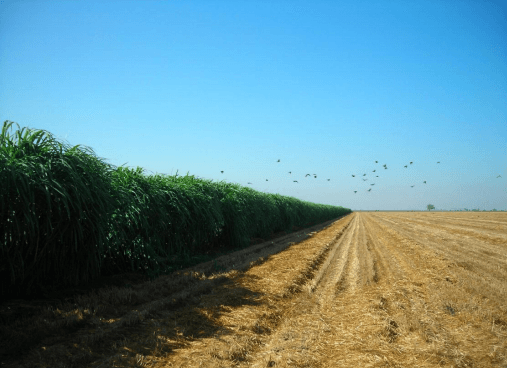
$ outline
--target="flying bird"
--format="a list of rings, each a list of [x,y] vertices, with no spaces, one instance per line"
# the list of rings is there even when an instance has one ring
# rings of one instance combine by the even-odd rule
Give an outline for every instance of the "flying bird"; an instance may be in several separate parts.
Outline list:
[[[411,186],[413,189],[414,186],[415,185]]]
[[[280,162],[280,160],[279,158],[277,162]]]
[[[354,191],[354,193],[357,193],[357,191]]]
[[[265,180],[268,181],[268,179]]]
[[[365,176],[366,176],[366,174],[362,175]]]
[[[248,184],[253,184],[249,182],[248,182]]]
[[[293,181],[297,183],[299,182],[297,181]]]
[[[373,172],[376,172],[376,170],[373,170]]]
[[[367,191],[371,191],[371,187],[370,189]]]
[[[406,168],[409,166],[407,165],[403,166]]]
[[[288,173],[291,174],[291,172]]]
[[[355,177],[355,175],[352,175],[352,177]]]
[[[413,164],[413,162],[410,162],[410,164]]]
[[[315,178],[317,178],[316,174],[314,177]]]
[[[312,176],[310,174],[306,174],[305,177],[310,176]]]
[[[221,171],[222,175],[224,171]]]
[[[436,162],[439,163],[441,162]]]
[[[378,163],[378,161],[375,161],[375,163]]]
[[[327,181],[330,181],[330,179],[327,179]]]
[[[501,178],[500,174],[497,178]]]
[[[362,179],[363,181],[367,181],[369,179]]]
[[[371,185],[372,186],[376,184],[374,183],[373,183],[369,185]]]
[[[423,181],[424,184],[426,184],[426,181]]]

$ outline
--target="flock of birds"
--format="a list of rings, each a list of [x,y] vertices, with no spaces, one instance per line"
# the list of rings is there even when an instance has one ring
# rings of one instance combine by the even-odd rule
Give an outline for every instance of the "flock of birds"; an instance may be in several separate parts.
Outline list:
[[[409,162],[409,165],[405,165],[404,168],[408,168],[408,166],[413,164],[413,162]],[[383,166],[386,171],[387,169],[387,164],[384,164]],[[367,181],[369,179],[362,179],[363,181]],[[374,186],[375,184],[376,183],[372,183],[371,186]],[[425,181],[422,182],[425,184],[427,184],[427,182]],[[412,188],[416,185],[411,185],[411,189]],[[352,177],[355,177],[357,175],[352,175]],[[373,170],[374,174],[376,171],[377,170]],[[368,191],[369,192],[371,191],[371,187]],[[439,161],[436,163],[438,164],[441,162]],[[353,192],[356,193],[357,193],[357,190]],[[378,161],[375,161],[375,163],[378,163]],[[363,176],[366,176],[366,174],[363,174]],[[377,174],[376,177],[379,177]]]
[[[413,164],[413,162],[409,162],[409,164],[405,165],[404,168],[408,168],[408,166]],[[386,171],[387,169],[387,164],[382,165]],[[311,174],[306,174],[305,177],[312,176]],[[315,179],[317,178],[317,174],[313,174],[313,175]],[[367,181],[369,179],[366,179],[362,178],[363,181]],[[299,183],[297,182],[299,181],[295,180],[292,182]],[[428,182],[424,181],[421,183],[428,184],[426,183]],[[375,183],[372,183],[371,186],[375,186]],[[372,188],[371,188],[366,191],[370,192]],[[371,172],[376,173],[376,169]],[[352,174],[352,177],[356,177],[356,175]],[[367,175],[368,174],[364,173],[363,177]],[[411,189],[412,188],[416,185],[411,185]],[[253,183],[249,182],[247,183],[250,185]],[[221,171],[222,175],[225,171]],[[501,178],[500,174],[497,178]],[[437,164],[440,164],[440,161],[438,161]],[[292,171],[287,173],[292,174]],[[357,190],[355,190],[354,193],[357,193]],[[280,161],[280,159],[278,159],[278,164]],[[376,164],[379,161],[375,161]],[[375,177],[379,177],[377,174]],[[327,179],[328,182],[331,179]],[[268,179],[265,180],[268,181]]]

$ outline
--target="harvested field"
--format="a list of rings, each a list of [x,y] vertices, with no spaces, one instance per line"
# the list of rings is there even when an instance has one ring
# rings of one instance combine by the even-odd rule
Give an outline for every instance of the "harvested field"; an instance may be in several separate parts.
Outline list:
[[[365,212],[350,214],[311,233],[315,228],[262,244],[216,259],[221,272],[212,272],[214,264],[206,264],[131,286],[100,289],[75,299],[73,304],[64,304],[42,309],[28,318],[0,325],[3,367],[365,367],[507,367],[507,213],[475,213]],[[9,345],[43,329],[47,335],[17,358],[9,354]]]

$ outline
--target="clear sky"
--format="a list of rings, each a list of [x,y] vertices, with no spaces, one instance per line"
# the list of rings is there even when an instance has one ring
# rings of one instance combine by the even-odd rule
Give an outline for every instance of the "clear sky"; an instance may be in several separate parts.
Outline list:
[[[237,183],[265,192],[278,193],[317,203],[337,205],[356,210],[424,210],[429,203],[440,209],[507,209],[507,11],[503,1],[276,1],[153,0],[125,1],[28,1],[0,0],[0,121],[15,121],[22,127],[47,130],[63,143],[88,145],[111,165],[146,168],[146,174],[185,174]]]

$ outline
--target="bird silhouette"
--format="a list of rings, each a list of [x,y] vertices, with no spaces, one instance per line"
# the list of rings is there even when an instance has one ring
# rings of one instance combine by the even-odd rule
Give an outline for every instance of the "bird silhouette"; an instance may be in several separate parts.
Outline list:
[[[363,181],[367,181],[369,179],[362,179]]]
[[[373,183],[369,185],[371,185],[372,186],[376,184],[374,183]]]
[[[375,163],[378,163],[378,161],[375,161]]]
[[[291,174],[291,172],[288,173]]]
[[[362,175],[365,176],[366,176],[366,174]]]
[[[315,178],[317,178],[316,174],[314,177]]]
[[[501,178],[500,174],[498,177],[497,175],[497,178]]]
[[[385,169],[388,169],[386,166]]]
[[[371,187],[370,189],[367,191],[371,191]]]
[[[424,184],[426,184],[426,181],[423,181]]]
[[[410,164],[413,164],[413,162],[410,162]]]
[[[280,160],[279,158],[277,162],[280,162]]]
[[[357,191],[354,191],[354,193],[357,193]]]
[[[330,179],[327,179],[327,181],[330,181]]]
[[[249,182],[248,182],[248,184],[253,184]]]
[[[297,183],[299,182],[297,181],[293,181]]]
[[[376,172],[376,170],[373,170],[373,172]]]
[[[312,176],[310,174],[306,174],[305,177],[310,176]]]
[[[436,162],[439,163],[441,162]]]
[[[413,189],[414,186],[415,185],[411,186]]]
[[[352,175],[352,177],[355,177],[355,175]]]
[[[268,179],[265,180],[268,181]]]
[[[376,177],[378,177],[377,175]]]
[[[406,168],[409,166],[407,165],[403,166]]]
[[[224,172],[225,171],[221,171],[222,175]]]

